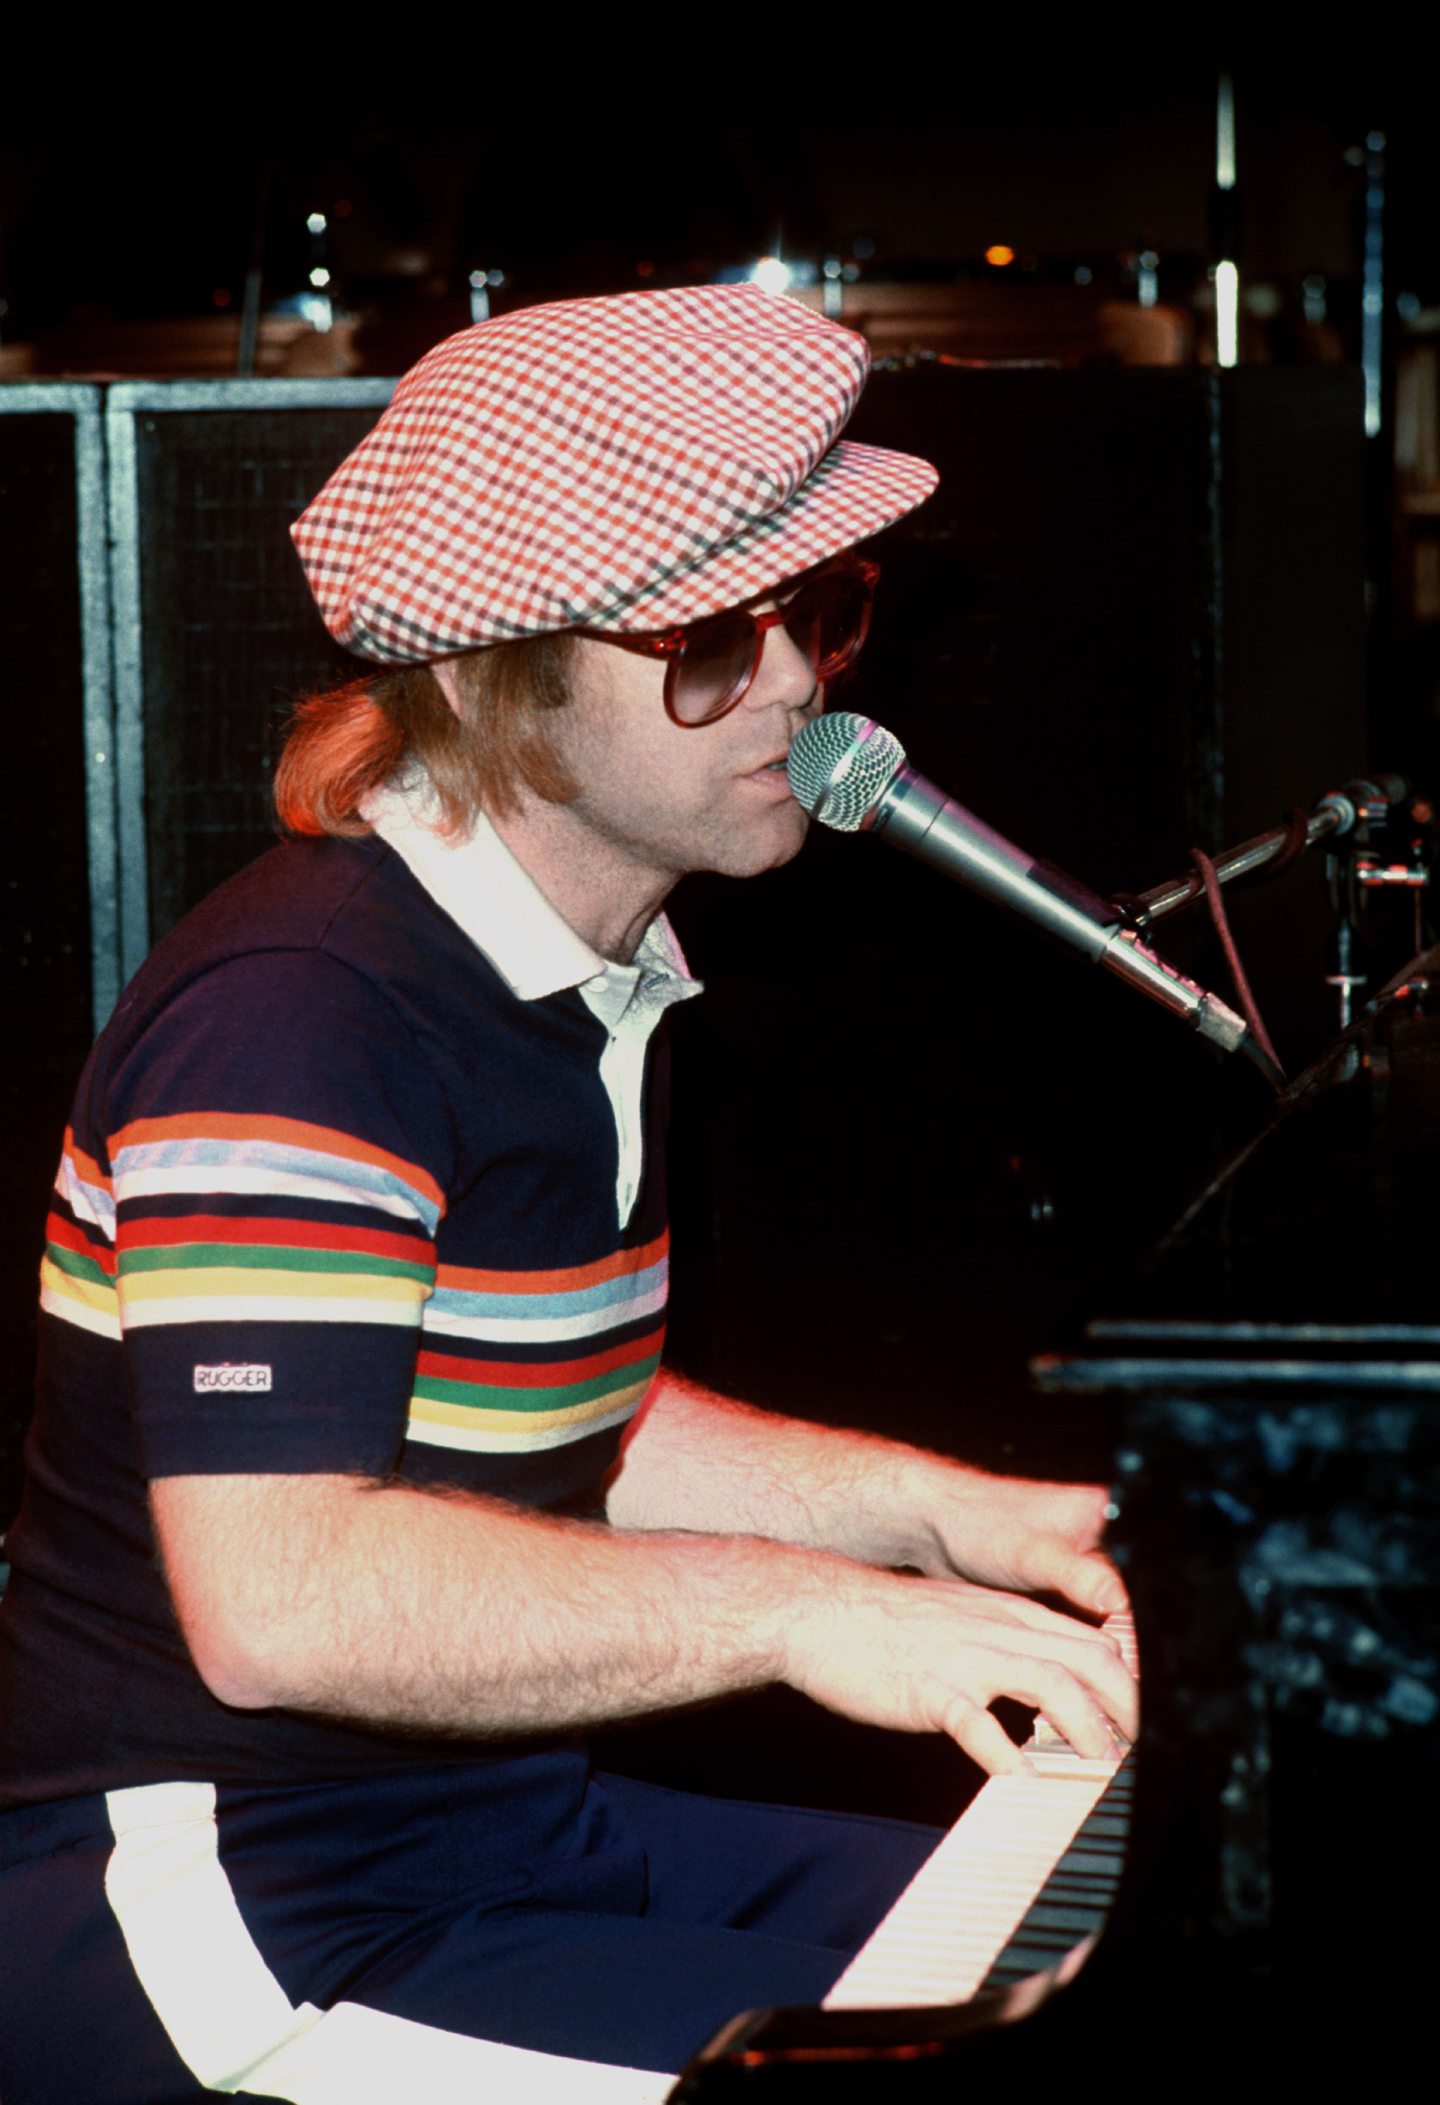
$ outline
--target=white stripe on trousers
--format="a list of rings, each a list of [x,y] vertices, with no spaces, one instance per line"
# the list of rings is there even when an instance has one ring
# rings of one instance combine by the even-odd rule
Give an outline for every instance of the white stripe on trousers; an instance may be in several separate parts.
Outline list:
[[[140,1982],[180,2057],[206,2089],[231,2095],[257,2092],[303,2105],[386,2105],[406,2095],[444,2105],[661,2105],[675,2076],[578,2060],[454,2033],[345,2001],[328,2010],[290,2003],[246,1926],[219,1857],[214,1786],[203,1783],[167,1783],[110,1791],[106,1803],[116,1843],[106,1874],[106,1892]]]

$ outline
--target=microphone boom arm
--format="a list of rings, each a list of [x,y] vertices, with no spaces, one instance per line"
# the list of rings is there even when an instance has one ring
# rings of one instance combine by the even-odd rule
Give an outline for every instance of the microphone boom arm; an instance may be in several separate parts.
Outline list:
[[[1302,848],[1309,848],[1330,834],[1347,835],[1358,825],[1404,799],[1409,789],[1403,780],[1393,775],[1347,783],[1343,790],[1322,796],[1306,820]],[[1193,871],[1127,900],[1124,911],[1130,925],[1140,930],[1192,904],[1202,893],[1205,885],[1197,872]],[[1291,829],[1282,826],[1263,833],[1213,858],[1216,876],[1223,885],[1270,864],[1287,851],[1292,839]]]

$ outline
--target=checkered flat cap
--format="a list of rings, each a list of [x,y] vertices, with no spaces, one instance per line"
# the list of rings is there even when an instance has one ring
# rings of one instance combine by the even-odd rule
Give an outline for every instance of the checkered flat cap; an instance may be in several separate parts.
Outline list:
[[[579,627],[634,633],[674,627],[753,597],[904,516],[933,490],[938,472],[924,460],[837,439],[865,381],[869,354],[861,338],[789,299],[749,286],[712,286],[560,303],[511,313],[462,332],[434,348],[402,381],[378,425],[338,469],[292,529],[301,560],[328,629],[349,650],[383,662],[419,662],[503,640]]]

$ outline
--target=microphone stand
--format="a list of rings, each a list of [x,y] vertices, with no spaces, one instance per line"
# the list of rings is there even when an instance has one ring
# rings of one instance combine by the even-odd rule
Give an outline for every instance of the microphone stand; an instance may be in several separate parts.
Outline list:
[[[1327,855],[1327,874],[1337,915],[1331,968],[1324,983],[1336,989],[1341,1031],[1350,1025],[1355,993],[1364,986],[1367,975],[1356,967],[1364,938],[1363,917],[1367,897],[1373,890],[1409,889],[1414,905],[1413,952],[1424,948],[1422,899],[1430,875],[1430,806],[1420,801],[1408,806],[1409,786],[1400,776],[1388,775],[1354,780],[1321,798],[1302,825],[1275,828],[1214,857],[1213,868],[1222,885],[1303,851],[1331,835],[1336,844]],[[1111,903],[1137,933],[1192,904],[1206,890],[1201,874],[1192,871],[1138,895],[1116,899]],[[1403,841],[1395,837],[1400,816],[1411,822]]]

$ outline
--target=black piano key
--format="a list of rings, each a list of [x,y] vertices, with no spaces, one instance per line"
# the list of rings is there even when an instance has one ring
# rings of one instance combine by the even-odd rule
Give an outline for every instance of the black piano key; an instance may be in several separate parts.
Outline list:
[[[1067,1938],[1070,1946],[1092,1933],[1095,1927],[1095,1908],[1082,1905],[1041,1905],[1037,1906],[1027,1918],[1027,1935],[1034,1940],[1042,1936],[1048,1940],[1057,1936]]]

